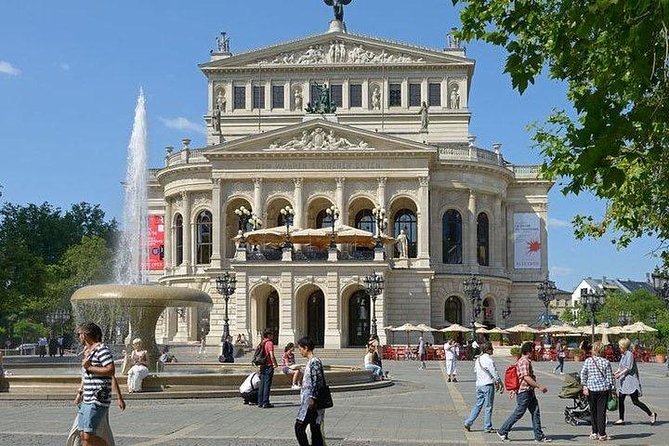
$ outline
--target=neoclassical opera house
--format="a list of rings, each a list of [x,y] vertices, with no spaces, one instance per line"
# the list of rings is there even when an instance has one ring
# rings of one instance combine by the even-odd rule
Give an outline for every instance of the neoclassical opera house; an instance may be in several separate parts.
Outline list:
[[[265,326],[273,328],[281,345],[308,334],[326,349],[365,345],[374,316],[364,278],[374,272],[383,278],[383,290],[375,300],[376,323],[383,343],[388,333],[382,327],[412,322],[440,328],[454,322],[470,324],[472,307],[462,282],[475,273],[482,281],[480,322],[494,327],[534,321],[543,307],[535,294],[547,271],[547,194],[552,184],[541,177],[538,166],[517,166],[503,158],[499,144],[489,148],[478,147],[469,132],[469,97],[476,92],[472,83],[475,63],[453,39],[445,49],[431,49],[347,32],[344,24],[334,19],[327,32],[244,53],[232,54],[223,33],[208,62],[198,65],[208,81],[207,147],[195,148],[185,139],[180,149],[167,148],[164,167],[151,170],[150,213],[164,222],[164,259],[152,279],[166,286],[197,288],[210,294],[215,304],[211,310],[167,309],[158,326],[158,342],[186,342],[207,336],[209,345],[218,343],[223,332],[226,304],[216,288],[216,278],[227,271],[236,276],[236,288],[228,302],[230,335],[242,333],[254,343]],[[380,233],[395,238],[404,230],[407,242],[400,245],[386,239],[382,249],[375,249],[368,239],[339,239],[333,249],[318,236],[283,250],[287,206],[295,211],[290,232],[332,227],[332,208],[338,212],[333,226],[336,234],[347,226],[378,234],[376,209],[384,209],[388,224]],[[276,227],[277,236],[262,243],[240,243],[238,210],[243,207],[260,219],[264,230]],[[324,83],[336,109],[335,113],[306,113],[305,108],[319,105]],[[245,224],[244,233],[253,230],[251,222]]]

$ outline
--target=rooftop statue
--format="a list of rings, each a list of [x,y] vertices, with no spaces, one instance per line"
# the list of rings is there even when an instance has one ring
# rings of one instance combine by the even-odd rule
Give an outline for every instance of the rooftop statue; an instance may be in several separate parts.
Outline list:
[[[310,114],[331,114],[336,112],[336,105],[331,98],[329,89],[327,84],[320,85],[316,84],[315,87],[319,92],[318,96],[313,103],[308,103],[305,111]]]
[[[335,19],[336,20],[343,22],[344,10],[344,5],[348,5],[352,0],[323,0],[327,5],[332,6],[334,11]]]

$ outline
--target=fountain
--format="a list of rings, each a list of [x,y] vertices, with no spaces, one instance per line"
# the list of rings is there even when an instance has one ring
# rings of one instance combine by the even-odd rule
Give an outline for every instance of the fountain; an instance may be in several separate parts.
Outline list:
[[[189,307],[212,306],[211,298],[207,294],[193,289],[143,285],[146,281],[148,218],[147,193],[147,171],[148,147],[146,109],[143,91],[141,89],[137,102],[132,132],[128,148],[128,164],[124,186],[124,203],[122,221],[122,233],[119,240],[115,262],[115,284],[87,286],[77,290],[71,298],[76,320],[80,322],[92,321],[100,325],[108,342],[116,337],[125,338],[125,328],[129,326],[130,333],[126,339],[142,338],[148,351],[151,367],[154,369],[159,353],[155,340],[155,327],[160,314],[168,307]]]

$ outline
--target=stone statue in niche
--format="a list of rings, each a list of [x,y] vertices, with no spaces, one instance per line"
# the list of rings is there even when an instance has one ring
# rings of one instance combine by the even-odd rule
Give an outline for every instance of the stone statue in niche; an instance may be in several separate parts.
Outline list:
[[[428,131],[429,117],[428,107],[425,101],[423,101],[422,104],[421,108],[419,112],[421,119],[421,131]]]
[[[456,83],[451,86],[450,97],[450,108],[453,109],[459,109],[460,107],[460,100],[459,87]]]
[[[226,102],[225,93],[223,89],[219,89],[218,92],[216,101],[216,105],[220,110],[222,112],[224,111],[226,106]]]
[[[294,95],[294,110],[298,110],[299,112],[302,108],[303,106],[302,89],[298,87],[294,89],[293,97]]]
[[[214,133],[221,133],[221,112],[220,105],[217,105],[214,110],[212,116],[211,120]]]
[[[408,238],[406,234],[406,228],[402,228],[399,235],[396,238],[396,244],[398,251],[400,259],[408,259]]]
[[[381,95],[379,86],[375,86],[373,90],[372,97],[372,109],[375,110],[380,110],[381,106]]]

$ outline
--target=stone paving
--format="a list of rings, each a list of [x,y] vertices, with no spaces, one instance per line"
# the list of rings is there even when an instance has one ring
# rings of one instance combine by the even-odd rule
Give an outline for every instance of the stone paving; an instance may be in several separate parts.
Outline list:
[[[474,381],[471,361],[459,363],[459,383],[445,383],[442,362],[430,361],[426,370],[418,370],[414,361],[385,361],[385,365],[396,382],[394,386],[378,390],[334,393],[335,407],[327,411],[325,425],[326,439],[328,446],[397,445],[408,446],[431,445],[475,445],[502,444],[496,434],[486,434],[481,431],[482,414],[469,432],[464,431],[462,425],[474,398]],[[268,446],[296,444],[293,433],[294,418],[297,410],[296,396],[273,397],[274,409],[261,409],[242,405],[240,399],[131,401],[125,413],[112,406],[111,421],[118,445],[150,446],[155,445],[185,446],[256,445]],[[74,407],[64,402],[10,401],[0,401],[0,445],[62,445],[75,413]],[[640,368],[644,391],[643,401],[660,414],[656,426],[649,426],[645,414],[630,404],[627,408],[627,426],[609,426],[607,431],[613,438],[610,444],[639,445],[667,445],[669,441],[669,410],[666,370],[662,365],[642,364]],[[540,396],[540,405],[545,432],[559,445],[579,445],[592,443],[588,438],[590,426],[571,426],[564,423],[563,411],[568,402],[557,397],[562,378],[549,372],[555,363],[538,363],[536,367],[539,379],[549,387],[549,394]],[[527,414],[509,434],[514,444],[533,444],[530,420]],[[516,404],[505,395],[498,395],[493,416],[494,426],[498,427]],[[511,358],[497,358],[498,369],[503,370]],[[567,362],[566,371],[578,370],[581,364]],[[611,416],[613,422],[617,417],[617,413]]]

